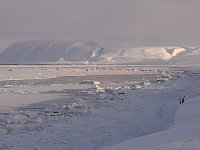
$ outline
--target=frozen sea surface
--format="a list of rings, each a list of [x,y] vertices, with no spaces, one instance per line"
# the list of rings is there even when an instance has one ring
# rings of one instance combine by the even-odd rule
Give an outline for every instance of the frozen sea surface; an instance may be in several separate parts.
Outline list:
[[[133,66],[129,65],[123,66],[117,66],[113,65],[105,66],[100,65],[94,66],[69,66],[49,65],[47,66],[1,66],[0,71],[1,75],[0,80],[0,105],[1,113],[0,118],[1,122],[0,135],[1,137],[0,148],[5,149],[13,149],[17,150],[36,149],[47,150],[52,149],[63,149],[76,150],[80,149],[87,150],[99,149],[130,139],[167,129],[174,124],[175,114],[179,105],[179,100],[184,94],[184,86],[196,78],[197,75],[189,71],[185,71],[181,68],[177,67],[157,66]]]

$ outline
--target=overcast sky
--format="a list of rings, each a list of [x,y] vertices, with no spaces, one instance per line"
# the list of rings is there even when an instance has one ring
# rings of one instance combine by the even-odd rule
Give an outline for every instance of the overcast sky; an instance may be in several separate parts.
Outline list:
[[[15,41],[42,39],[79,39],[101,41],[109,43],[128,43],[137,46],[149,46],[172,45],[200,45],[200,0],[0,0],[0,44],[9,43]]]

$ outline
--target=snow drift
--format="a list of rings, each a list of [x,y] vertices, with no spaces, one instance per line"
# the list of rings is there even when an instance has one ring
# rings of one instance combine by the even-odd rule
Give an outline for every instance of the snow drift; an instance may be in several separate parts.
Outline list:
[[[185,89],[184,93],[187,97],[186,102],[181,104],[178,109],[176,113],[175,120],[175,122],[173,126],[167,130],[162,131],[151,134],[145,135],[138,138],[131,139],[123,142],[104,149],[105,150],[143,150],[180,150],[184,149],[191,150],[199,150],[200,148],[200,112],[199,108],[200,104],[200,100],[199,102],[200,97],[199,88],[200,82],[199,80],[191,83],[186,86],[187,91]],[[197,85],[194,87],[190,85],[192,85]]]
[[[175,47],[155,47],[133,48],[109,50],[100,46],[99,47],[97,42],[89,41],[63,41],[28,41],[15,43],[11,45],[0,54],[0,64],[23,64],[30,63],[28,64],[45,63],[77,63],[86,64],[90,63],[113,64],[199,64],[200,62],[199,58],[200,54],[200,48],[196,47],[191,48]]]

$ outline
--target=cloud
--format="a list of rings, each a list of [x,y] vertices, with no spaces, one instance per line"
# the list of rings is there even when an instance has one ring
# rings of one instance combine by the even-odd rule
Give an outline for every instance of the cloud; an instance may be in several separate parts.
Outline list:
[[[200,24],[199,16],[200,12],[198,8],[200,1],[196,0],[148,0],[103,0],[99,1],[89,0],[23,0],[12,1],[14,0],[2,0],[0,3],[0,18],[1,22],[0,27],[0,40],[5,38],[17,40],[36,39],[64,38],[75,39],[82,39],[99,40],[113,42],[127,42],[140,45],[149,45],[188,44],[188,45],[199,44],[200,32],[199,28]]]

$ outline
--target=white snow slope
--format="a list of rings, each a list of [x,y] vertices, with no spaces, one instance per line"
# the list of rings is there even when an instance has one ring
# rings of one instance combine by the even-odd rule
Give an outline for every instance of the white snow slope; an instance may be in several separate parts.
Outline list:
[[[161,150],[170,149],[199,150],[200,136],[200,118],[199,103],[200,93],[200,68],[198,67],[157,66],[114,65],[10,65],[0,65],[0,149],[11,150],[56,150],[98,150],[107,147],[108,150],[126,149],[141,150]],[[179,105],[179,97],[186,96],[185,103]]]
[[[170,129],[152,134],[147,135],[137,138],[129,140],[126,141],[104,149],[105,150],[159,150],[199,150],[200,148],[200,108],[199,110],[200,102],[200,91],[199,87],[200,85],[200,81],[196,81],[195,84],[193,81],[191,84],[187,85],[186,89],[184,92],[187,98],[186,102],[180,105],[176,114],[175,121],[175,123]]]
[[[200,55],[200,49],[196,47],[191,48],[175,47],[154,47],[136,48],[132,48],[109,50],[106,48],[99,47],[96,42],[76,41],[41,41],[28,41],[15,43],[11,45],[0,54],[0,64],[11,64],[38,63],[81,63],[85,63],[118,64],[200,64],[200,60],[198,59]]]

